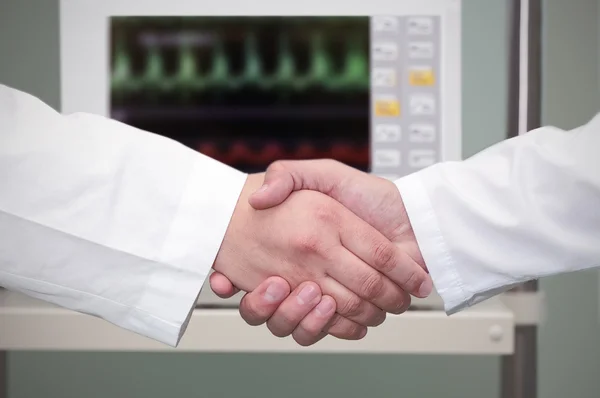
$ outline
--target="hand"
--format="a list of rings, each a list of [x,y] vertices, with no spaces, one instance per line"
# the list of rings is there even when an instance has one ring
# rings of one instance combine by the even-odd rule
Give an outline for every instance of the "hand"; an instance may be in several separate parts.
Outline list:
[[[381,309],[394,313],[404,312],[410,302],[410,297],[396,285],[377,271],[389,272],[398,269],[396,262],[401,254],[393,245],[376,231],[342,206],[324,195],[313,192],[294,192],[282,205],[263,211],[255,211],[247,202],[248,196],[262,184],[262,175],[250,175],[232,218],[213,268],[224,275],[236,286],[250,292],[269,276],[278,275],[287,280],[293,288],[306,281],[315,281],[324,293],[334,298],[337,304],[337,313],[348,319],[335,315],[327,330],[330,334],[344,338],[361,338],[365,329],[359,326],[375,326],[384,321],[385,314]],[[418,266],[409,282],[418,285],[427,285],[429,278]]]
[[[253,291],[245,295],[240,304],[240,312],[244,320],[251,325],[260,325],[266,322],[268,328],[275,336],[284,337],[291,335],[296,342],[303,346],[308,346],[317,342],[327,335],[324,331],[335,314],[336,308],[335,300],[329,296],[322,296],[319,286],[312,282],[305,282],[301,284],[290,294],[290,286],[285,280],[279,277],[271,277],[264,281]],[[230,286],[229,281],[221,274],[213,273],[210,280],[211,284],[219,286],[223,282]],[[307,291],[316,297],[310,301],[303,298]],[[357,335],[359,339],[366,334],[366,328],[362,328],[364,335]]]
[[[420,273],[415,272],[414,264],[427,272],[427,269],[403,203],[402,196],[393,182],[360,171],[333,160],[325,159],[321,160],[295,161],[281,161],[273,163],[267,170],[263,186],[249,198],[249,202],[255,209],[267,209],[280,204],[295,190],[310,190],[324,193],[337,201],[376,229],[401,249],[402,256],[399,267],[407,267],[405,273],[398,270],[397,277],[392,276],[392,280],[417,297],[426,297],[432,289],[431,279],[420,287],[424,290],[419,292],[409,287],[419,287],[410,280],[420,278]]]
[[[256,209],[267,209],[280,204],[295,190],[311,190],[321,192],[336,200],[376,229],[401,249],[400,269],[396,269],[388,276],[407,291],[417,297],[425,297],[433,290],[430,277],[423,281],[422,275],[418,270],[427,270],[404,206],[401,195],[394,183],[349,167],[339,162],[328,159],[324,160],[292,161],[281,161],[273,163],[268,169],[262,187],[249,198],[249,203]],[[222,285],[215,287],[226,294],[233,286],[224,280]],[[423,284],[414,283],[418,280]]]

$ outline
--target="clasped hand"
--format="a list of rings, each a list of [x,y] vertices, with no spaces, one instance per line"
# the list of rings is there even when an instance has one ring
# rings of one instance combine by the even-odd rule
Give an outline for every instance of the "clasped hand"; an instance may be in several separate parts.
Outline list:
[[[367,327],[379,326],[385,319],[386,313],[399,314],[406,311],[411,301],[410,295],[425,297],[431,293],[432,285],[405,212],[400,193],[392,182],[367,174],[331,160],[276,162],[263,174],[249,175],[212,268],[216,271],[210,279],[212,290],[221,297],[229,297],[241,290],[248,292],[241,301],[240,313],[249,325],[265,324],[273,334],[280,337],[291,335],[301,345],[313,344],[328,334],[345,339],[361,339],[366,335]]]

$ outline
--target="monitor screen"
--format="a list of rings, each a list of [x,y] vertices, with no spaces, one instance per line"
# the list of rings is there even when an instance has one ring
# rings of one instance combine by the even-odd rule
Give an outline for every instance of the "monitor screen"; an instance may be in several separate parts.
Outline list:
[[[172,138],[191,148],[245,172],[261,172],[274,160],[332,158],[359,169],[380,174],[405,174],[439,161],[437,89],[439,84],[436,25],[436,17],[271,17],[119,16],[110,18],[110,116],[142,129]]]

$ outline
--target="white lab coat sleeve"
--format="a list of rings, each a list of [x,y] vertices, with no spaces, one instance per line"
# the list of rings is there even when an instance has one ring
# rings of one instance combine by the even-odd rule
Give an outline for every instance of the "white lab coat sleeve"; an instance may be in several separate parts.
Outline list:
[[[88,114],[61,115],[39,100],[25,93],[0,85],[0,286],[70,309],[101,318],[123,328],[172,346],[178,344],[218,251],[245,180],[246,175],[164,137],[139,130],[107,118]]]
[[[503,292],[519,284],[542,277],[587,269],[600,265],[600,119],[599,115],[586,125],[570,131],[565,131],[552,127],[540,128],[497,144],[462,162],[443,162],[397,180],[396,184],[402,196],[421,251],[437,290],[444,302],[447,314],[451,314]]]

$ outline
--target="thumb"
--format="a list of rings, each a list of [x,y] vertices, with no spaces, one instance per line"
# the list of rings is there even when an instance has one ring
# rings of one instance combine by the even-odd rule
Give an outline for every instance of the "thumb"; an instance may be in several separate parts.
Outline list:
[[[272,169],[270,165],[266,172],[263,184],[260,188],[251,195],[248,200],[250,205],[257,210],[265,209],[276,206],[284,202],[287,198],[295,189],[295,185],[293,177],[290,171]]]
[[[213,291],[218,297],[226,299],[232,297],[240,291],[238,290],[228,278],[224,275],[218,272],[213,272],[209,278],[210,286]]]
[[[260,188],[249,197],[249,202],[252,207],[258,210],[266,209],[280,204],[287,199],[292,192],[303,189],[317,191],[331,196],[333,189],[340,186],[343,180],[352,169],[348,167],[348,171],[344,172],[344,168],[347,167],[336,161],[327,159],[320,160],[286,161],[278,161],[269,166],[265,175],[263,186]]]

